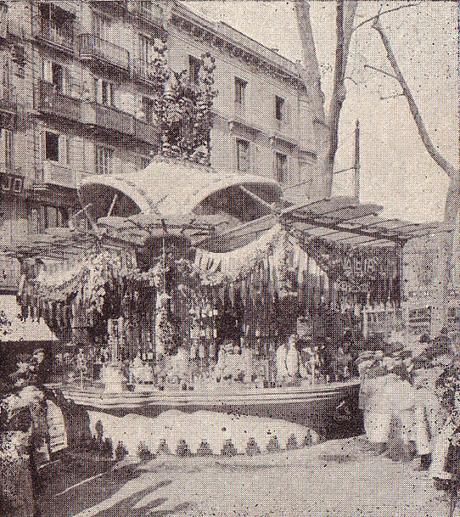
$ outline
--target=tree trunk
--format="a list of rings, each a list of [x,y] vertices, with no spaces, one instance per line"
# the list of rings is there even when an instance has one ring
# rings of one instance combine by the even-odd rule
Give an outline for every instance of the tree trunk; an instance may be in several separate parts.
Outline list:
[[[437,318],[442,322],[438,326],[447,326],[448,299],[449,288],[452,284],[452,278],[454,247],[458,238],[458,224],[460,204],[460,170],[443,157],[432,142],[412,93],[400,69],[390,42],[377,17],[372,27],[378,32],[386,51],[387,57],[395,75],[384,73],[393,77],[399,82],[422,141],[427,151],[435,162],[446,174],[449,178],[449,185],[444,208],[444,222],[449,228],[442,241],[443,250],[441,270],[439,272],[440,277],[438,314]]]
[[[327,196],[331,196],[332,192],[333,176],[335,158],[338,147],[339,137],[339,127],[341,110],[346,97],[345,76],[352,33],[353,31],[353,23],[357,6],[357,1],[351,1],[337,0],[336,28],[336,50],[334,76],[333,90],[330,103],[327,122],[329,134],[328,145],[323,160],[323,169],[325,176],[325,187]]]
[[[327,118],[327,132],[325,140],[319,143],[321,147],[318,151],[319,172],[324,178],[324,195],[329,197],[332,193],[332,187],[334,163],[339,141],[339,126],[341,110],[346,97],[345,80],[345,75],[351,38],[353,30],[353,23],[357,6],[357,0],[337,0],[336,31],[336,52],[333,91],[329,106],[329,112]],[[311,27],[309,19],[309,6],[307,0],[297,0],[295,3],[297,19],[302,43],[304,66],[307,67],[311,63],[313,46],[311,40]]]

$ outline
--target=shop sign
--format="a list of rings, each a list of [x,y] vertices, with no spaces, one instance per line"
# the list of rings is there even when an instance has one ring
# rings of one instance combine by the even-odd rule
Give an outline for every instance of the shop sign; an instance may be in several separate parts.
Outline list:
[[[24,177],[16,175],[4,173],[0,173],[0,179],[1,191],[4,193],[8,193],[14,195],[22,195],[24,190]]]

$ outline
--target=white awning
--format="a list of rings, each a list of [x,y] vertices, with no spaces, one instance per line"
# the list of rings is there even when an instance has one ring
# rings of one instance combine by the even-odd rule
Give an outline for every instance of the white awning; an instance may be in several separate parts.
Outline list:
[[[84,179],[78,189],[82,207],[89,207],[89,211],[96,220],[103,216],[112,215],[127,217],[141,212],[146,213],[153,212],[165,217],[186,215],[194,212],[199,204],[214,194],[236,187],[243,187],[262,200],[261,206],[265,203],[271,204],[280,201],[282,194],[281,186],[274,179],[248,174],[218,173],[207,167],[172,159],[156,158],[145,170],[130,174],[108,175],[91,175]]]

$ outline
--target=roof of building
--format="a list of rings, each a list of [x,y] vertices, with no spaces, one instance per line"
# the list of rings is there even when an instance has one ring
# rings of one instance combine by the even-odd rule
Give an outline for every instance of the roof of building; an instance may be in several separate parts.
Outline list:
[[[217,22],[211,21],[196,13],[195,11],[181,3],[175,2],[174,7],[173,14],[186,16],[189,21],[192,20],[207,30],[213,32],[218,36],[234,44],[234,45],[255,55],[287,73],[291,76],[298,79],[300,76],[297,63],[281,55],[277,52],[252,38],[228,24],[224,22]]]

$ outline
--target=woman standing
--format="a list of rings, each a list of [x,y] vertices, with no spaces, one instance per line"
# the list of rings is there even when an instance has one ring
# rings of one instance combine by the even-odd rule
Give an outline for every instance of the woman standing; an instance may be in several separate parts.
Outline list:
[[[35,386],[30,385],[31,379],[30,371],[20,364],[20,373],[13,374],[14,386],[4,385],[0,396],[0,516],[5,517],[40,517],[38,503],[39,479],[37,467],[39,453],[49,457],[49,443],[46,416],[46,406],[44,392]]]

